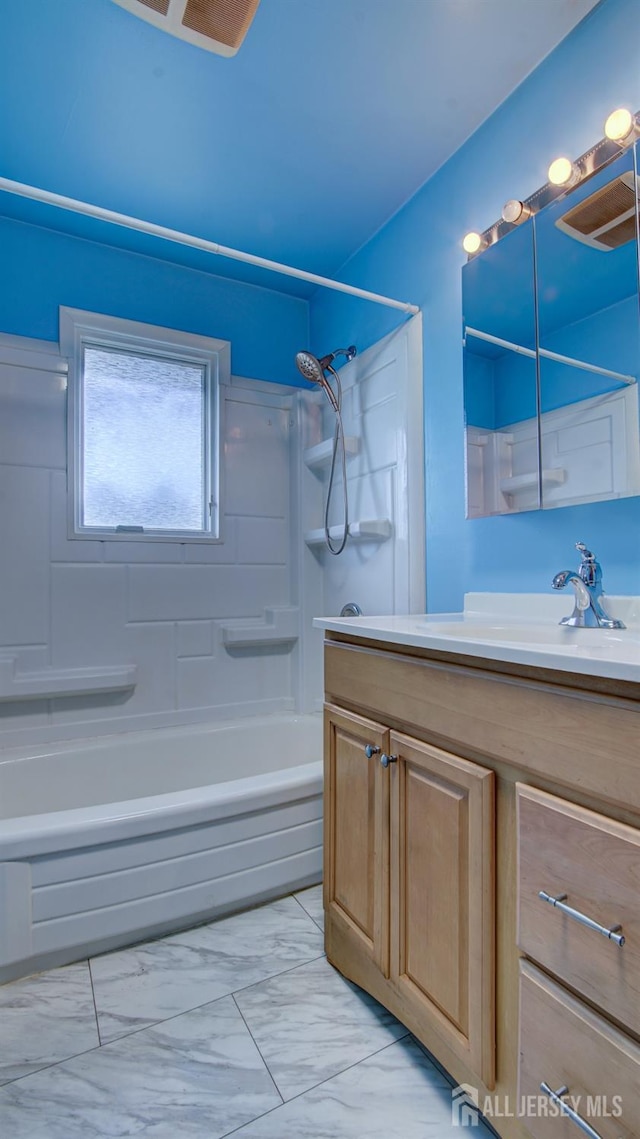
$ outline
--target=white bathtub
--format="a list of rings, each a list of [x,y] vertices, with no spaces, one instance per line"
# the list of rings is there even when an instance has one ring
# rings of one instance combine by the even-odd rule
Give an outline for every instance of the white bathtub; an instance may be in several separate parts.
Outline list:
[[[231,723],[163,729],[0,752],[0,982],[211,918],[321,880],[322,781],[320,716],[274,716]]]

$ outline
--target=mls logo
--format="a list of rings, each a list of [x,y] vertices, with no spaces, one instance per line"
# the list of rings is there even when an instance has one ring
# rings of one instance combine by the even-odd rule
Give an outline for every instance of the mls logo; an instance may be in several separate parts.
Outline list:
[[[468,1127],[477,1127],[479,1123],[478,1089],[468,1084],[462,1084],[454,1088],[452,1092],[451,1121],[453,1126]]]

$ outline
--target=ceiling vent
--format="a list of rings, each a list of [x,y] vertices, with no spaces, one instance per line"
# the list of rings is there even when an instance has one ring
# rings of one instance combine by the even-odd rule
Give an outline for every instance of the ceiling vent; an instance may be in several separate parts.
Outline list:
[[[586,198],[556,221],[556,226],[575,239],[596,249],[610,251],[636,239],[636,211],[640,195],[640,179],[635,179],[633,171],[629,171]]]
[[[235,55],[243,40],[256,12],[260,0],[113,0],[120,6],[157,27],[196,46],[227,57]]]

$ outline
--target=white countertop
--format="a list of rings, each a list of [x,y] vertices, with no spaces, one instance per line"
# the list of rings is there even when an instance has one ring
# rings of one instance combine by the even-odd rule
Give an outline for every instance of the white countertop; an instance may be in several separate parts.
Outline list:
[[[315,626],[347,635],[376,640],[401,646],[410,646],[580,674],[640,682],[640,598],[605,596],[603,600],[607,613],[624,621],[627,628],[619,630],[573,628],[559,624],[560,619],[572,612],[573,596],[572,592],[561,594],[465,594],[465,610],[461,613],[415,614],[399,616],[326,617],[314,619]]]

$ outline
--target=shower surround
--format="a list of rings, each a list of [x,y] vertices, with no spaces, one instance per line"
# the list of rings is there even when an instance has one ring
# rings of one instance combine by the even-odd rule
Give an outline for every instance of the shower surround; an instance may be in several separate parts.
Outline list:
[[[0,814],[0,909],[13,914],[0,941],[0,980],[81,956],[87,946],[119,946],[149,933],[183,927],[319,880],[321,871],[320,710],[322,703],[321,637],[311,619],[357,599],[365,611],[404,612],[424,607],[424,566],[421,415],[406,396],[410,388],[421,393],[421,324],[417,318],[343,368],[345,433],[354,440],[347,467],[353,532],[343,556],[332,558],[318,541],[328,472],[323,456],[333,429],[325,395],[232,376],[221,386],[222,542],[72,540],[67,536],[66,363],[50,343],[0,335],[0,509],[4,538],[0,585],[7,604],[0,628],[0,766],[4,809]]]

